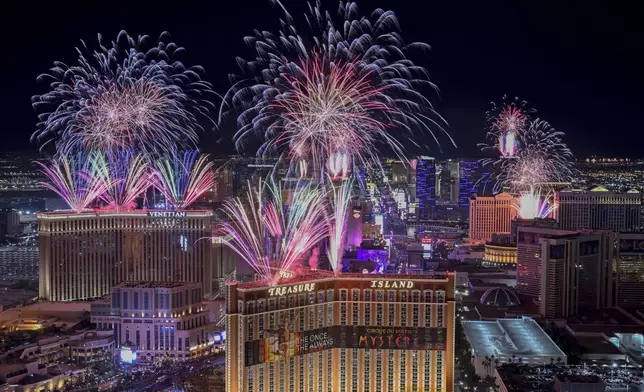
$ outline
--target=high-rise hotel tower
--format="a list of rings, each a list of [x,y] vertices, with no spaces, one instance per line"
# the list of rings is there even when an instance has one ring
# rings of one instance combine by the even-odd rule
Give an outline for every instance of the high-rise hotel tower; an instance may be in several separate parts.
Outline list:
[[[38,214],[40,251],[39,296],[52,301],[73,301],[99,297],[109,294],[112,287],[125,281],[152,281],[197,282],[202,284],[202,293],[212,292],[213,276],[211,257],[212,247],[212,211],[158,211],[136,210],[128,212],[94,211],[76,213],[68,211]]]
[[[283,391],[366,392],[422,391],[450,392],[454,390],[454,330],[455,314],[454,291],[455,273],[432,275],[382,275],[344,274],[337,276],[325,271],[316,271],[280,281],[277,286],[268,286],[265,281],[245,283],[229,282],[227,302],[226,390],[249,392]]]

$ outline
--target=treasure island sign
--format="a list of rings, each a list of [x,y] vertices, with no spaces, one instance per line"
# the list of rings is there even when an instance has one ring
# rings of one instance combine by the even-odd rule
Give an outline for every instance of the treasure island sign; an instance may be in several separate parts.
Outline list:
[[[412,289],[414,286],[414,282],[409,280],[372,280],[370,288],[375,288],[408,289]]]
[[[269,296],[280,296],[288,294],[308,293],[314,291],[315,287],[315,283],[302,283],[304,284],[299,284],[287,286],[273,287],[269,288]]]

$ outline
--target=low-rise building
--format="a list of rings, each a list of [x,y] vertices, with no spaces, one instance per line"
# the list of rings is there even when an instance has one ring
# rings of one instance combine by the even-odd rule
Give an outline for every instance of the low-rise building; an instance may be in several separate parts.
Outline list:
[[[480,377],[493,376],[495,367],[502,364],[512,362],[519,362],[527,364],[550,364],[554,362],[565,364],[568,358],[533,319],[526,317],[514,319],[499,319],[495,321],[461,321],[466,336],[471,346],[475,371]]]
[[[208,353],[213,349],[217,325],[210,320],[209,313],[204,307],[202,301],[203,294],[201,283],[155,282],[127,282],[114,287],[109,298],[98,300],[92,303],[91,319],[99,331],[113,331],[115,342],[115,348],[129,348],[137,353],[136,357],[138,362],[151,362],[158,359],[167,358],[184,359]]]

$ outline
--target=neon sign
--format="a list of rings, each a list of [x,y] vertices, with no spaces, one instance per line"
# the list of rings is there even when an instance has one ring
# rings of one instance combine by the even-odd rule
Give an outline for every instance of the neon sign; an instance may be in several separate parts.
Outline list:
[[[372,280],[370,288],[385,288],[406,289],[410,289],[414,287],[414,281],[404,280],[400,281],[396,280]]]
[[[182,218],[187,216],[187,212],[171,211],[152,211],[147,213],[149,217],[162,218]]]
[[[279,296],[287,294],[293,294],[310,292],[314,291],[315,287],[315,283],[307,283],[305,284],[300,284],[283,287],[275,287],[269,288],[269,296]]]

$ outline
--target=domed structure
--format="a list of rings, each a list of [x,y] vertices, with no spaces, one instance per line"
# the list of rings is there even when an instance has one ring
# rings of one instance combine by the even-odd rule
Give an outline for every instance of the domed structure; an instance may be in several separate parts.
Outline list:
[[[516,294],[512,290],[502,287],[497,287],[489,289],[482,295],[480,299],[480,303],[485,305],[489,305],[502,308],[514,306],[519,305],[520,301]]]

